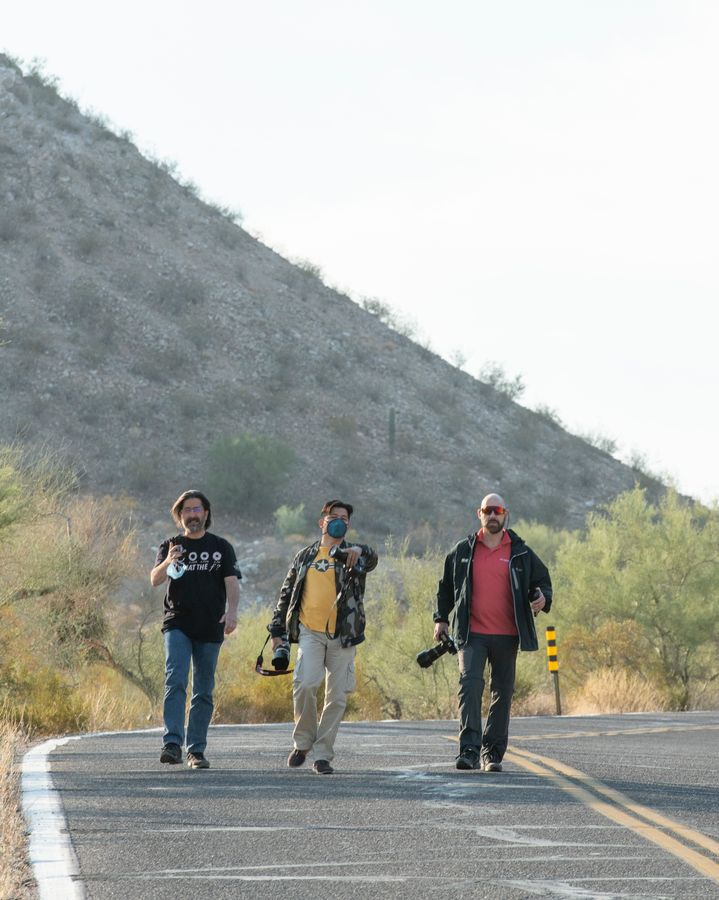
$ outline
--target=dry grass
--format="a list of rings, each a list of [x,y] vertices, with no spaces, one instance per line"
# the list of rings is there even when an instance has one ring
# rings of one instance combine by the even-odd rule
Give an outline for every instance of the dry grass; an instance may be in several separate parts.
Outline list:
[[[567,701],[567,712],[574,715],[595,714],[609,714],[658,711],[666,709],[668,705],[666,696],[652,684],[636,673],[620,668],[602,668],[588,675],[581,688],[570,695]]]
[[[27,850],[24,824],[20,806],[18,760],[27,743],[27,736],[21,728],[11,722],[0,719],[0,897],[10,900],[28,900],[37,896],[35,884],[27,860]]]

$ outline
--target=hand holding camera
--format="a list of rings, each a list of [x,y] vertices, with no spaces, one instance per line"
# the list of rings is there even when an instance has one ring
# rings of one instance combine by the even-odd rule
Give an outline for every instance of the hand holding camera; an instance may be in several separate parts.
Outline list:
[[[419,666],[423,668],[428,668],[438,659],[446,653],[453,655],[457,653],[457,648],[452,638],[444,631],[439,644],[417,654],[416,659]]]
[[[330,548],[329,553],[331,558],[344,564],[347,569],[355,568],[361,571],[364,565],[362,557],[362,548],[358,546],[348,546],[343,548],[339,545],[335,545]]]

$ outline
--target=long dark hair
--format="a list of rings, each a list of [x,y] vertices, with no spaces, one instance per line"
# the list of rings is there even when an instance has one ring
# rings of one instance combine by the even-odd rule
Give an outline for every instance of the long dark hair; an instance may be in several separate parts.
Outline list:
[[[171,508],[171,514],[175,523],[182,528],[182,522],[180,512],[184,503],[188,499],[196,499],[200,500],[204,509],[207,513],[207,518],[205,524],[206,530],[211,524],[211,505],[209,500],[203,492],[196,490],[187,490],[180,495]]]

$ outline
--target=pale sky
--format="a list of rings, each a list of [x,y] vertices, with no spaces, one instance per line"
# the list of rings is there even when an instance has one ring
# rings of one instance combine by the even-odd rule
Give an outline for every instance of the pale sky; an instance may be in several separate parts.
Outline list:
[[[0,43],[5,52],[26,62],[39,57],[65,94],[131,132],[142,151],[177,162],[181,175],[197,184],[206,198],[243,212],[245,228],[284,255],[318,264],[327,282],[352,294],[379,298],[416,325],[420,336],[447,359],[459,351],[472,375],[494,360],[528,385],[522,403],[549,405],[573,433],[597,431],[618,441],[621,456],[642,453],[652,470],[670,475],[681,490],[707,501],[719,499],[719,476],[714,466],[719,276],[719,118],[716,114],[719,62],[719,5],[713,0],[444,0],[442,4],[425,0],[295,0],[123,3],[25,1],[3,9]]]

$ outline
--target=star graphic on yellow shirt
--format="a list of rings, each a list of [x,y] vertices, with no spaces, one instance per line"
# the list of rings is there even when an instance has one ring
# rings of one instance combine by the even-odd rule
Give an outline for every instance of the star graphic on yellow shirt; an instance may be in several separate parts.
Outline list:
[[[314,565],[315,569],[320,572],[324,573],[330,568],[330,564],[329,560],[324,559],[317,561]]]

